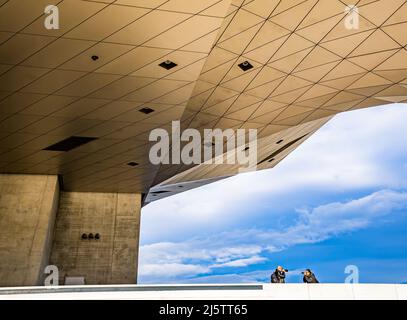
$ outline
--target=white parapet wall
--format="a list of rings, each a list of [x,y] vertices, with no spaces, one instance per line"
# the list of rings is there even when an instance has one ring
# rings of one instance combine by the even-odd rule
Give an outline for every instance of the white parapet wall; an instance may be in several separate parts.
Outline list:
[[[0,300],[13,299],[36,299],[41,300],[45,299],[80,300],[94,299],[147,300],[407,300],[407,285],[395,284],[244,284],[228,285],[218,284],[214,285],[122,285],[100,286],[73,286],[6,288],[0,288]]]

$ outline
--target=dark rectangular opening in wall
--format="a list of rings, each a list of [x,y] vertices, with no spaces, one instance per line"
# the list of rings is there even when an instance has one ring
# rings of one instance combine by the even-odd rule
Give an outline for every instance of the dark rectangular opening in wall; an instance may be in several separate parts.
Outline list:
[[[56,151],[67,152],[97,139],[98,138],[90,137],[85,137],[73,136],[66,139],[52,145],[42,150],[51,151]]]
[[[139,110],[140,112],[145,114],[149,114],[153,112],[154,112],[154,110],[150,108],[146,107],[144,108],[143,108]]]
[[[167,193],[171,191],[167,191],[164,190],[160,191],[152,192],[153,196],[154,194],[158,194]]]
[[[273,162],[275,159],[275,157],[293,145],[298,142],[302,139],[308,135],[309,134],[306,134],[288,143],[261,161],[257,163],[259,164],[256,165],[259,165],[267,161],[269,162]]]

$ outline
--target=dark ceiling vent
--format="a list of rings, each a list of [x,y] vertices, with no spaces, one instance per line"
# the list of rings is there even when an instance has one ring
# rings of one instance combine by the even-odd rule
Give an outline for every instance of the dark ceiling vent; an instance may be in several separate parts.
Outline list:
[[[67,152],[81,146],[86,144],[97,139],[98,138],[92,137],[85,137],[73,136],[71,137],[66,139],[52,145],[42,150],[51,151],[56,151]]]
[[[248,146],[246,147],[245,147],[243,151],[247,151],[251,148]]]
[[[253,68],[253,66],[254,65],[250,64],[250,62],[246,61],[243,62],[238,65],[243,71],[245,71],[249,70]]]
[[[133,167],[140,165],[136,162],[130,162],[126,165]]]
[[[270,155],[258,163],[258,165],[259,165],[267,161],[270,162],[274,161],[276,156],[290,147],[308,135],[309,134],[306,134],[288,143],[279,149],[274,152]]]
[[[96,55],[92,55],[91,58],[93,61],[97,61],[99,58],[100,57]]]
[[[155,111],[156,110],[154,110],[150,108],[147,107],[143,108],[139,110],[140,112],[145,114],[149,114]]]
[[[276,144],[280,144],[285,140],[282,139],[278,141],[277,140]]]
[[[167,70],[169,70],[177,66],[177,64],[169,60],[167,60],[163,62],[158,65]]]
[[[156,195],[170,192],[171,191],[167,191],[164,190],[160,191],[152,192],[152,195]]]

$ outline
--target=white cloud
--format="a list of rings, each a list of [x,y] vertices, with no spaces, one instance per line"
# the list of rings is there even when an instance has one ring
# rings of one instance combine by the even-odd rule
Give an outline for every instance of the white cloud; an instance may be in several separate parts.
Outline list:
[[[392,159],[404,154],[407,143],[407,129],[404,122],[407,117],[407,104],[394,105],[355,111],[339,115],[325,126],[290,155],[274,169],[243,174],[152,203],[143,209],[143,242],[156,242],[163,238],[180,240],[181,236],[188,238],[203,232],[220,232],[231,223],[257,214],[250,209],[252,205],[257,205],[271,198],[311,189],[326,192],[336,192],[375,188],[378,189],[407,187],[407,165],[405,170],[395,173],[392,167],[393,163]]]
[[[407,193],[390,191],[405,188],[407,179],[407,163],[397,165],[403,169],[395,173],[392,167],[404,155],[407,142],[407,128],[404,123],[407,116],[407,105],[394,105],[381,108],[366,109],[339,115],[308,140],[274,169],[244,174],[150,204],[142,211],[142,244],[140,254],[140,273],[142,282],[185,281],[202,281],[194,276],[205,274],[209,277],[216,277],[210,273],[223,267],[243,267],[251,264],[265,262],[264,254],[281,251],[293,245],[319,242],[337,235],[367,227],[393,211],[407,208]],[[256,213],[252,208],[272,198],[278,201],[280,196],[291,196],[296,198],[310,189],[334,194],[345,191],[383,190],[358,199],[320,205],[313,208],[298,208],[293,214],[297,217],[291,225],[269,229],[262,228],[262,221],[257,221]],[[248,220],[247,228],[233,228],[234,221]],[[269,220],[278,219],[274,211],[270,209]],[[242,283],[249,279],[240,278]]]
[[[379,218],[384,217],[394,212],[404,212],[407,208],[407,192],[399,192],[388,190],[382,190],[361,198],[345,202],[336,202],[319,206],[309,210],[305,209],[297,210],[298,217],[297,223],[283,230],[266,230],[256,229],[238,230],[215,234],[202,238],[196,238],[178,242],[155,243],[141,246],[141,259],[140,277],[146,281],[156,281],[160,279],[170,279],[180,275],[189,277],[212,272],[214,268],[237,267],[244,267],[255,264],[263,263],[268,260],[262,255],[265,251],[274,252],[283,250],[294,245],[319,242],[340,234],[365,228],[374,223],[379,223]]]
[[[267,259],[263,257],[258,256],[254,256],[252,257],[243,259],[239,259],[223,263],[219,264],[215,264],[210,267],[212,268],[233,267],[245,267],[250,265],[257,264],[267,261]]]
[[[180,242],[165,242],[143,245],[140,248],[141,255],[143,256],[143,261],[147,263],[151,262],[160,263],[180,263],[185,260],[196,260],[213,261],[217,263],[225,263],[235,259],[240,259],[245,257],[259,254],[262,250],[261,246],[249,244],[243,244],[233,245],[231,240],[228,242],[228,246],[219,246],[219,243],[214,241],[212,237],[207,237],[209,238],[190,239]],[[228,237],[224,233],[220,235],[223,236]]]
[[[387,215],[395,211],[407,209],[407,193],[387,190],[383,190],[361,198],[342,203],[338,202],[322,205],[310,210],[298,210],[299,215],[298,219],[298,223],[284,230],[260,232],[256,236],[266,242],[273,241],[272,249],[280,250],[297,244],[312,243],[319,242],[339,234],[353,231],[367,227],[373,223],[379,221],[378,219]]]

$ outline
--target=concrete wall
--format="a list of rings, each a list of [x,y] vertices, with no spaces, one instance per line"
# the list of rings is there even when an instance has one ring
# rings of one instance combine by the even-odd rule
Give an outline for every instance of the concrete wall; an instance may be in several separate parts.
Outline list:
[[[42,285],[44,277],[43,271],[49,260],[55,218],[58,206],[59,193],[58,176],[0,174],[0,286],[19,286]]]
[[[60,284],[64,283],[65,277],[85,277],[86,284],[136,284],[139,237],[141,201],[141,194],[91,193],[61,192],[60,205],[57,217],[54,240],[50,263],[58,266],[60,274]],[[80,237],[84,234],[100,234],[100,240],[84,240]]]

